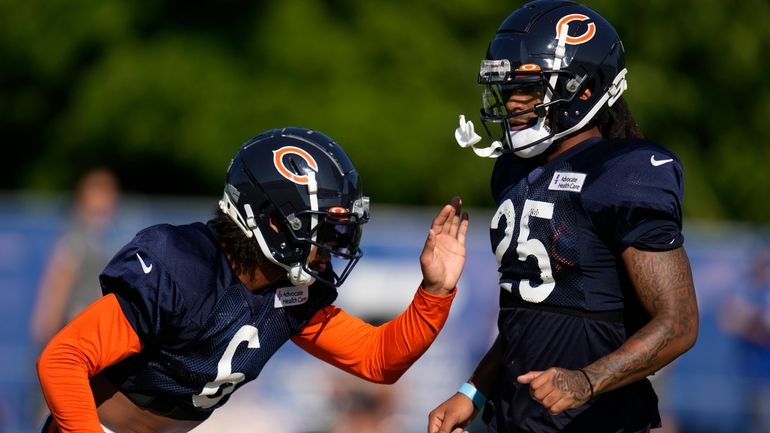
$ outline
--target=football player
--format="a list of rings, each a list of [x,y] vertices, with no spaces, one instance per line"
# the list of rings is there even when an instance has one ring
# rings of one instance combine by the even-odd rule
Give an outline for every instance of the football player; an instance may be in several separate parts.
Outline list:
[[[490,183],[498,208],[491,221],[491,246],[499,264],[499,309],[497,338],[461,389],[429,414],[428,433],[444,433],[463,430],[480,411],[489,432],[646,432],[661,425],[655,392],[646,378],[688,350],[695,343],[699,319],[690,265],[683,246],[682,225],[683,173],[681,163],[672,152],[642,136],[621,95],[627,86],[623,44],[613,27],[594,10],[572,1],[545,0],[528,3],[504,19],[490,43],[478,77],[484,91],[481,121],[492,142],[483,147],[472,123],[461,116],[455,135],[461,147],[470,147],[480,156],[497,158]]]
[[[302,128],[284,128],[267,131],[243,143],[229,165],[223,195],[216,216],[209,222],[175,226],[162,224],[146,228],[116,254],[99,277],[104,295],[53,337],[38,359],[38,374],[51,415],[42,430],[46,432],[187,432],[201,423],[238,388],[257,377],[269,359],[288,339],[315,356],[350,373],[376,383],[394,383],[428,348],[446,321],[464,263],[467,214],[462,212],[459,197],[443,208],[433,221],[420,258],[423,278],[410,305],[396,318],[376,328],[333,305],[338,289],[362,255],[359,243],[363,226],[369,218],[369,198],[362,195],[358,173],[341,147],[325,134]]]

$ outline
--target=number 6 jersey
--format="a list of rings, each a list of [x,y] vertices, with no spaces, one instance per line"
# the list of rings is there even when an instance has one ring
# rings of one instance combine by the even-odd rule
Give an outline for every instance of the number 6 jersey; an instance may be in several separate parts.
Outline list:
[[[288,339],[312,355],[351,374],[376,383],[394,383],[431,345],[447,318],[456,289],[445,295],[434,295],[420,287],[405,311],[379,326],[371,325],[331,304],[338,293],[334,287],[317,282],[309,287],[275,284],[252,293],[235,275],[210,226],[196,223],[181,226],[158,225],[143,230],[115,255],[100,277],[105,296],[96,301],[54,337],[38,359],[38,373],[51,414],[59,431],[102,431],[101,424],[115,431],[189,431],[227,401],[234,390],[257,377],[272,356]]]
[[[143,351],[105,370],[106,376],[139,406],[150,408],[156,413],[174,418],[195,420],[206,419],[214,409],[224,404],[235,389],[257,377],[269,358],[321,308],[331,304],[338,294],[333,287],[317,284],[312,287],[273,287],[258,293],[249,292],[233,272],[211,231],[202,222],[183,226],[158,225],[143,230],[112,259],[100,277],[105,294],[115,293],[127,318],[146,347]]]
[[[629,431],[643,431],[659,423],[656,396],[647,380],[599,396],[587,405],[553,416],[530,397],[527,386],[517,384],[516,377],[529,371],[558,367],[573,369],[580,368],[615,350],[647,319],[636,298],[621,260],[621,253],[630,246],[643,250],[670,250],[682,245],[681,225],[682,169],[677,157],[661,146],[646,140],[606,140],[592,137],[542,165],[535,160],[518,158],[508,154],[501,156],[495,165],[491,186],[498,208],[491,221],[491,244],[499,264],[500,308],[498,327],[505,351],[504,377],[491,397],[485,417],[493,430],[507,431],[514,425],[525,431],[560,431],[579,417],[581,431],[615,431],[621,427]],[[596,412],[616,414],[616,419],[591,419],[591,406],[613,406]]]

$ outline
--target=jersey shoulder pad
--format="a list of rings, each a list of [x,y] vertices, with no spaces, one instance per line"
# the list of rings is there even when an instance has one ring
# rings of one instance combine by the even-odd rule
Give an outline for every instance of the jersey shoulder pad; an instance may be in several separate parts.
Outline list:
[[[588,187],[586,193],[591,199],[614,206],[619,202],[653,205],[660,200],[669,201],[671,193],[679,202],[683,193],[683,172],[681,163],[674,153],[649,140],[608,140],[598,145],[573,160],[574,168],[587,174],[586,182]]]
[[[184,339],[197,332],[197,325],[205,322],[207,312],[218,297],[210,294],[223,290],[222,279],[218,279],[217,275],[232,275],[226,260],[219,251],[212,235],[204,225],[198,223],[184,226],[156,225],[142,230],[114,256],[100,276],[103,293],[116,293],[126,315],[141,338],[146,341],[173,336]]]
[[[609,140],[599,144],[572,161],[577,171],[586,173],[585,186],[581,194],[583,206],[591,217],[594,227],[603,232],[606,239],[620,251],[631,245],[637,245],[649,248],[660,248],[660,240],[676,239],[672,246],[678,246],[681,241],[682,204],[684,179],[681,163],[674,153],[649,140]]]

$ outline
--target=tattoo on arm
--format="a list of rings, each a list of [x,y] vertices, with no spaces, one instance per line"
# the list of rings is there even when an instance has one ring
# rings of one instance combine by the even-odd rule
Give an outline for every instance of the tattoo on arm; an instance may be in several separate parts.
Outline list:
[[[569,393],[573,395],[575,399],[583,403],[587,401],[592,397],[591,386],[590,382],[588,382],[588,377],[583,375],[579,370],[567,370],[559,369],[552,379],[552,385],[557,389],[565,393]]]
[[[689,349],[694,344],[698,327],[698,312],[690,266],[685,250],[681,247],[671,251],[655,252],[637,250],[631,247],[622,254],[627,271],[641,304],[651,316],[651,320],[634,334],[618,349],[588,366],[585,370],[594,386],[595,392],[608,391],[641,379],[661,368]]]

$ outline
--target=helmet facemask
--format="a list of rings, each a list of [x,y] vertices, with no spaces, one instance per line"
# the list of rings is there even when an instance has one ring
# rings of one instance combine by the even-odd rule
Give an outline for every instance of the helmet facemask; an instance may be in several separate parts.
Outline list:
[[[295,261],[290,272],[300,276],[308,275],[312,278],[337,287],[341,286],[363,254],[360,244],[363,226],[369,220],[369,197],[361,197],[354,202],[351,210],[338,206],[333,206],[324,211],[316,210],[301,211],[284,217],[290,244],[299,249],[305,260]],[[316,261],[322,264],[320,270],[310,267]],[[308,224],[309,230],[302,227]]]
[[[508,60],[483,60],[479,76],[479,83],[484,85],[480,118],[485,129],[490,138],[501,144],[501,153],[511,152],[520,157],[527,158],[541,154],[551,145],[556,134],[552,127],[555,114],[561,104],[571,102],[582,81],[569,71],[541,71],[539,66],[531,64],[522,66],[524,70],[512,71]],[[509,112],[506,105],[515,92],[540,100],[533,107],[525,110]],[[537,117],[530,117],[525,129],[516,119],[534,112]],[[563,82],[572,83],[571,91],[563,92],[560,88]],[[556,97],[566,93],[567,97]],[[498,130],[497,134],[490,129]]]

